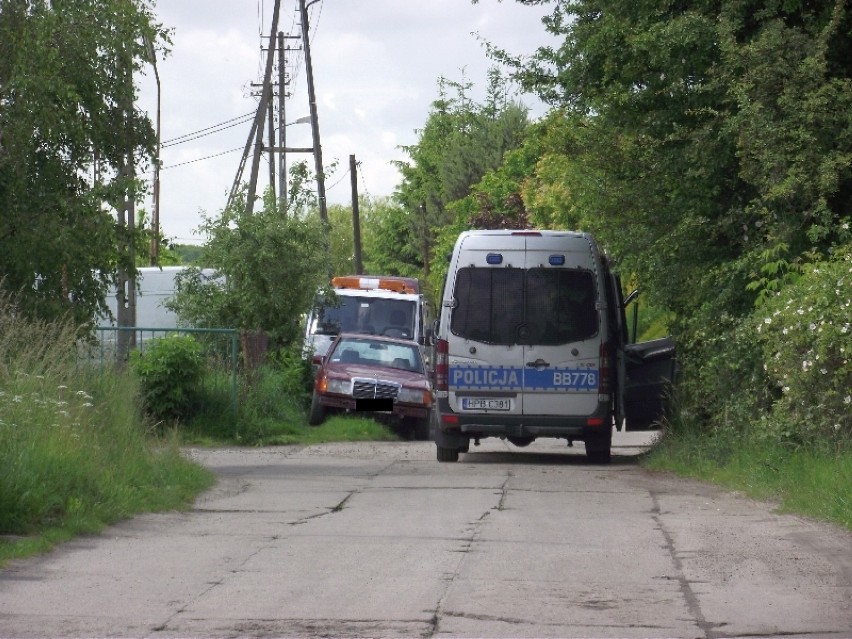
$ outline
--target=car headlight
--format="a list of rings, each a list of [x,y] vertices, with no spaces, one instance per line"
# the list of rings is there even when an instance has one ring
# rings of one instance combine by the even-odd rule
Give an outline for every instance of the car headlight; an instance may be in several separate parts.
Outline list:
[[[351,394],[351,380],[347,379],[333,379],[329,378],[327,384],[326,392],[338,394]]]
[[[427,404],[431,403],[431,394],[427,391],[421,389],[401,388],[397,398],[399,402],[418,404]]]

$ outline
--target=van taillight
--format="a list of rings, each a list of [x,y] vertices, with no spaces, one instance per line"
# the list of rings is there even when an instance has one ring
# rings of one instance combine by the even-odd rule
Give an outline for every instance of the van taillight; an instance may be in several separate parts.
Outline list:
[[[609,395],[611,388],[611,359],[610,346],[609,342],[604,342],[600,344],[599,381],[599,395]]]
[[[435,380],[435,386],[437,391],[448,391],[448,341],[439,339],[436,344]]]

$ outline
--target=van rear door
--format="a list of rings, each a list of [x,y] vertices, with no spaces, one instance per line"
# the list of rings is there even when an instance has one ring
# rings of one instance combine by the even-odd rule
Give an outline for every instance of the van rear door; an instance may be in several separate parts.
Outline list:
[[[459,413],[480,414],[518,415],[522,414],[523,348],[516,344],[517,329],[522,322],[525,237],[508,235],[500,236],[499,250],[495,250],[494,236],[467,236],[459,248],[454,280],[448,356],[449,361],[448,384],[450,409]]]
[[[584,416],[592,414],[598,407],[600,340],[600,325],[597,298],[598,286],[593,257],[588,240],[580,235],[546,235],[539,236],[528,235],[525,267],[526,287],[524,322],[519,331],[518,340],[523,349],[524,391],[523,413],[527,415],[551,415]]]

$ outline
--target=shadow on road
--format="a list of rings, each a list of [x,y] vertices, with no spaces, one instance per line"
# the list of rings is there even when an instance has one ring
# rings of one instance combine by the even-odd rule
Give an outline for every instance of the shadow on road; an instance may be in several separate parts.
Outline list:
[[[461,453],[458,464],[497,464],[530,465],[577,466],[604,468],[615,466],[637,466],[642,455],[638,454],[620,455],[613,451],[611,463],[606,465],[591,463],[583,452],[570,450],[563,452],[537,452],[529,451],[495,452],[478,452],[472,447],[470,453]]]

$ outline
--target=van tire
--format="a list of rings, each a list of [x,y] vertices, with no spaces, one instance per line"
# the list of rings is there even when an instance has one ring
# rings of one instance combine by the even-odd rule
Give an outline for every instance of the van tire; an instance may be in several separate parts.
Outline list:
[[[603,465],[611,463],[611,451],[610,447],[605,449],[597,450],[587,450],[587,458],[590,463]]]
[[[318,394],[315,391],[312,396],[310,411],[308,421],[309,425],[316,426],[322,424],[325,419],[325,408],[320,401]]]
[[[456,448],[449,448],[440,446],[436,446],[437,454],[437,462],[457,462],[459,458],[459,450]]]
[[[609,464],[611,461],[611,455],[612,435],[609,433],[605,435],[599,434],[592,436],[585,440],[586,455],[589,462],[595,464]]]

